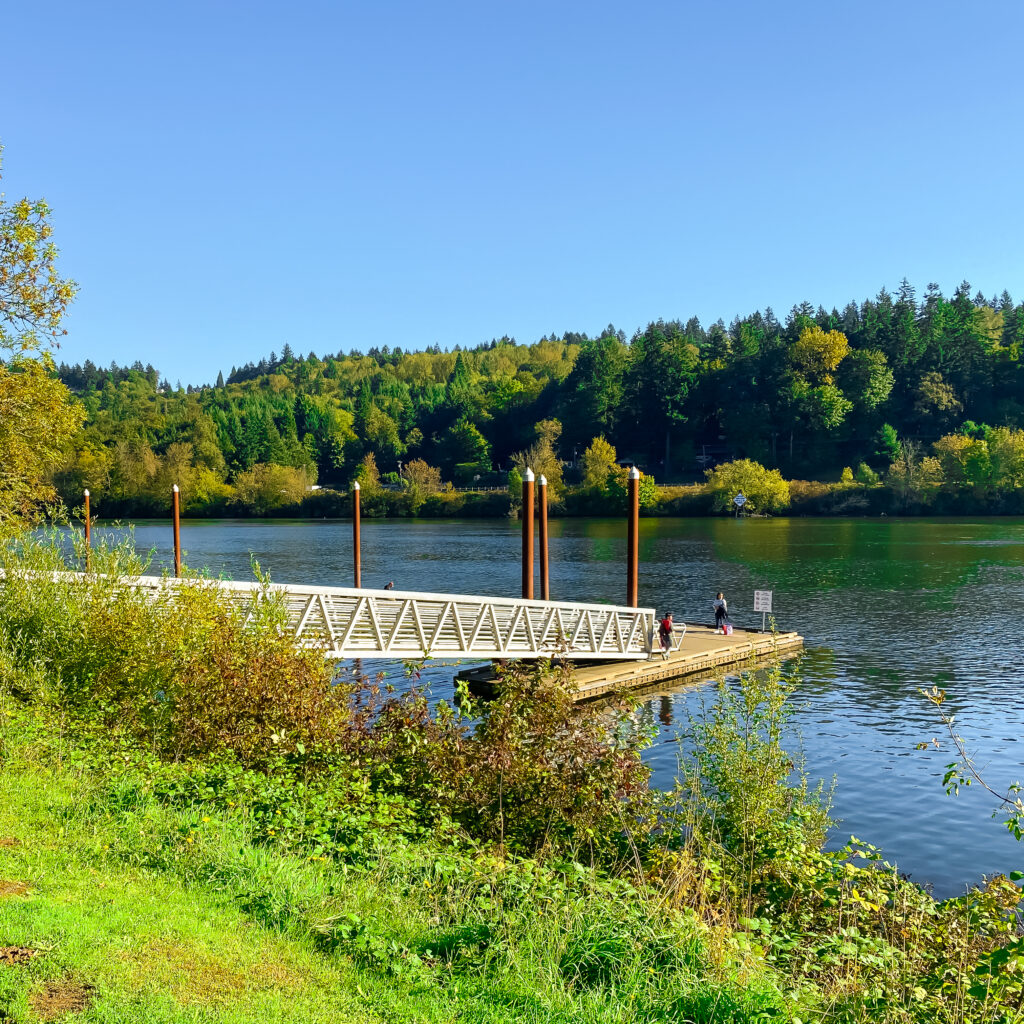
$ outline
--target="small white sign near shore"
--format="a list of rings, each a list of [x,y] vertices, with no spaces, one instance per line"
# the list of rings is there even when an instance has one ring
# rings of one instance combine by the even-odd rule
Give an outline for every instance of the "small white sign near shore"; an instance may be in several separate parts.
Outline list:
[[[754,611],[762,611],[762,633],[766,628],[766,614],[772,612],[772,603],[773,591],[769,590],[759,590],[754,592]]]

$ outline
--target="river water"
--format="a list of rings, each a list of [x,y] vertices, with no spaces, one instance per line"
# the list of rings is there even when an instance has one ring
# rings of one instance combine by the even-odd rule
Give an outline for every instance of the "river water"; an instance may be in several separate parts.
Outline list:
[[[990,783],[1003,786],[1024,776],[1024,519],[722,519],[644,519],[640,525],[640,605],[673,611],[677,621],[708,622],[715,590],[724,590],[736,625],[761,625],[752,609],[754,589],[772,589],[779,629],[800,631],[807,642],[795,717],[811,777],[837,780],[832,813],[841,820],[832,841],[840,844],[851,834],[882,848],[886,859],[942,896],[957,894],[984,874],[1024,867],[1024,850],[992,816],[994,800],[976,788],[948,798],[940,785],[945,763],[953,759],[948,743],[922,752],[915,745],[943,734],[935,710],[917,691],[935,684],[948,690],[947,706]],[[396,589],[511,596],[520,593],[519,524],[506,521],[384,521],[363,522],[363,585],[376,588],[394,579]],[[249,579],[252,554],[277,582],[351,586],[351,524],[347,522],[245,521],[185,523],[181,529],[186,564],[238,579]],[[625,602],[625,528],[620,520],[560,520],[550,522],[552,599]],[[705,687],[691,685],[647,701],[640,713],[659,727],[658,740],[647,754],[656,784],[671,785],[679,749],[675,734]],[[139,549],[153,549],[155,566],[170,562],[171,532],[167,523],[138,523],[134,531]],[[452,666],[432,663],[425,674],[436,696],[452,694]],[[400,682],[402,671],[396,664],[363,662],[365,671],[383,670]]]

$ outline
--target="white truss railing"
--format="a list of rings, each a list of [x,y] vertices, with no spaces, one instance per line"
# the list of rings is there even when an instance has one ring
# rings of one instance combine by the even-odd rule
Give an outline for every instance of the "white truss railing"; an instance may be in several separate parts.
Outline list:
[[[645,659],[650,656],[655,609],[607,605],[444,594],[278,584],[216,580],[178,580],[161,576],[122,577],[122,584],[160,592],[180,586],[212,586],[230,593],[235,600],[251,602],[272,594],[282,601],[289,628],[299,643],[323,649],[329,658],[361,658],[532,659],[562,656],[573,660],[618,659]],[[83,578],[77,573],[60,573],[63,578]]]

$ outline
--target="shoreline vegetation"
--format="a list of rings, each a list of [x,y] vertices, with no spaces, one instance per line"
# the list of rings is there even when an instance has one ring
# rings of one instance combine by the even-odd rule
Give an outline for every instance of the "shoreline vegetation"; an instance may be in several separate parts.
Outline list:
[[[715,467],[706,482],[662,487],[646,475],[641,475],[640,514],[644,517],[699,517],[736,515],[732,499],[741,491],[746,499],[742,515],[803,517],[948,516],[1024,516],[1024,480],[997,481],[987,488],[941,486],[938,459],[928,457],[882,480],[864,464],[855,472],[847,468],[838,482],[787,480],[747,459]],[[483,489],[457,488],[448,483],[431,490],[406,483],[384,485],[371,473],[361,474],[361,515],[366,518],[518,518],[521,511],[521,479],[515,473],[510,484]],[[184,492],[184,519],[277,518],[310,519],[349,518],[352,510],[351,492],[326,487],[296,491],[271,487],[250,502],[217,499],[202,503]],[[625,470],[609,467],[606,485],[564,486],[548,507],[552,518],[612,517],[625,514]],[[160,518],[169,514],[169,495],[152,494],[140,499],[93,501],[93,513],[104,519]],[[82,499],[69,493],[64,496],[71,508]]]
[[[75,579],[45,571],[68,567],[67,536],[53,530],[11,536],[0,552],[0,1018],[16,1022],[48,1018],[55,1006],[134,1024],[269,1021],[547,1022],[563,1024],[765,1022],[1007,1022],[1019,1019],[1024,991],[1015,884],[999,875],[942,902],[883,862],[879,851],[857,839],[828,852],[830,791],[804,773],[787,720],[799,663],[781,663],[714,686],[683,732],[677,782],[669,792],[653,791],[641,754],[649,739],[626,697],[600,711],[573,703],[571,667],[508,665],[496,700],[430,704],[423,693],[395,694],[364,676],[335,677],[318,651],[295,649],[279,632],[282,609],[269,591],[247,608],[234,605],[200,578],[154,600],[116,582],[145,568],[127,541],[94,547],[91,572]]]

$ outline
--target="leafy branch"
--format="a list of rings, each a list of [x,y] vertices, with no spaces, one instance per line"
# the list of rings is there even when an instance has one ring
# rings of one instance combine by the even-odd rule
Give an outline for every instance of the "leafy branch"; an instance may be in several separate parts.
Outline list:
[[[963,739],[956,731],[954,716],[947,713],[943,707],[946,697],[946,691],[934,686],[929,690],[920,688],[918,692],[938,709],[940,718],[948,733],[958,758],[947,764],[943,779],[943,785],[948,795],[958,795],[961,786],[969,786],[976,783],[993,796],[1007,815],[1004,823],[1016,840],[1024,839],[1024,802],[1021,798],[1022,785],[1017,781],[1011,783],[1004,792],[991,786],[980,772]],[[917,749],[940,748],[939,740],[934,739],[917,744]]]

